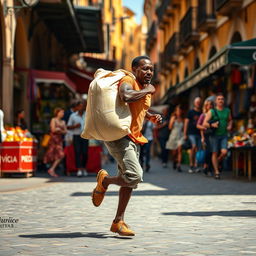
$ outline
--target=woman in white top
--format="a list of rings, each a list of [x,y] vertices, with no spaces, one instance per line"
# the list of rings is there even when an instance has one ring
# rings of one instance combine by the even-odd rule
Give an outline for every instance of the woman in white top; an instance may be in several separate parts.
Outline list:
[[[173,163],[173,168],[176,169],[177,167],[177,171],[181,172],[182,148],[183,139],[183,135],[184,119],[182,114],[182,110],[180,106],[181,105],[177,105],[171,117],[169,124],[169,129],[171,130],[168,141],[167,141],[166,145],[166,149],[172,150],[171,151],[171,152]]]

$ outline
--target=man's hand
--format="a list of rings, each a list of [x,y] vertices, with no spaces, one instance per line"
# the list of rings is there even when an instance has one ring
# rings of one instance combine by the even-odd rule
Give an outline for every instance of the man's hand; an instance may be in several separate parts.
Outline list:
[[[228,125],[227,128],[228,133],[229,132],[232,131],[232,125]]]
[[[213,123],[212,124],[211,122],[210,127],[217,128],[219,127],[219,121]]]
[[[151,115],[149,119],[150,121],[156,124],[161,124],[162,122],[162,116],[159,114],[151,114]]]

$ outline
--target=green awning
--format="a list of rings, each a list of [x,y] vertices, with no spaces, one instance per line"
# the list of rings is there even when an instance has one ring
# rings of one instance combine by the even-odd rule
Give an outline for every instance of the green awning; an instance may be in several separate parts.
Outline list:
[[[181,93],[201,82],[215,72],[224,66],[228,64],[249,65],[256,63],[256,38],[250,40],[244,41],[226,46],[217,53],[204,65],[196,70],[183,81],[179,84],[175,86],[176,95]]]
[[[235,63],[241,65],[248,65],[256,63],[256,38],[250,40],[232,44],[228,48],[228,63]]]

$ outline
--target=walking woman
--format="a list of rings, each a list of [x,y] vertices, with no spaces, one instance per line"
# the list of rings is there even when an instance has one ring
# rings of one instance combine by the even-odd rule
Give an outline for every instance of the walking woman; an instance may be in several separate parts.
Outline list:
[[[210,176],[212,175],[211,168],[211,150],[209,138],[209,133],[207,132],[207,128],[204,127],[203,124],[206,114],[209,110],[214,108],[214,104],[213,101],[205,99],[203,107],[203,112],[200,116],[197,123],[197,128],[200,130],[201,138],[202,145],[205,151],[205,160],[204,164],[203,169],[204,174]]]
[[[173,113],[169,123],[169,129],[171,130],[168,141],[167,141],[166,145],[166,149],[172,150],[171,151],[171,152],[173,163],[173,168],[178,170],[176,171],[181,172],[182,149],[183,135],[184,119],[182,113],[183,113],[181,108],[180,105],[177,105]]]
[[[58,165],[64,157],[63,144],[63,135],[66,134],[67,130],[65,122],[62,119],[64,115],[64,110],[61,108],[56,108],[54,111],[54,117],[51,119],[50,124],[50,133],[51,139],[50,137],[48,148],[46,153],[44,157],[44,163],[47,164],[51,163],[52,164],[50,168],[48,170],[49,175],[53,177],[58,177],[58,176],[55,172],[55,170]]]

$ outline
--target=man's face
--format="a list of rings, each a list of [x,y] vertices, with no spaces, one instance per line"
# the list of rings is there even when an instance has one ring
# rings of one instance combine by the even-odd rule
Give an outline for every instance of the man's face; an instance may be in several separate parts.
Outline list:
[[[77,111],[82,111],[83,109],[83,104],[81,103],[77,105]]]
[[[144,84],[148,84],[150,83],[153,76],[153,66],[150,60],[146,59],[142,59],[141,61],[140,59],[139,65],[138,67],[134,67],[133,70],[134,73],[136,78],[139,82],[139,83],[143,85]]]
[[[195,107],[200,108],[201,106],[201,97],[200,99],[199,97],[195,99],[194,104]]]
[[[224,106],[224,102],[225,102],[224,96],[217,96],[216,99],[216,105],[220,107]]]

